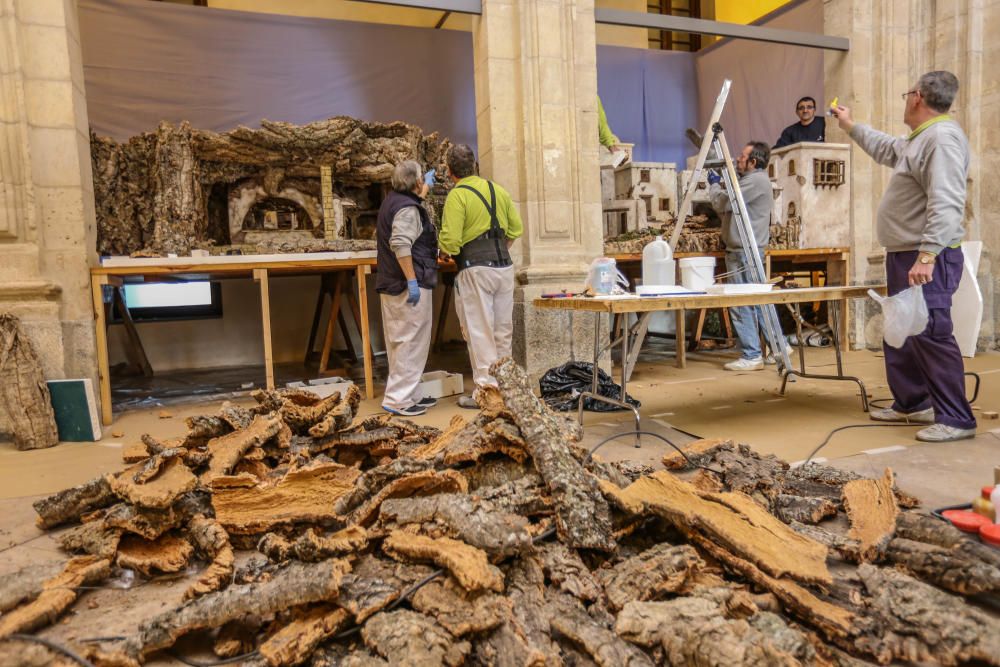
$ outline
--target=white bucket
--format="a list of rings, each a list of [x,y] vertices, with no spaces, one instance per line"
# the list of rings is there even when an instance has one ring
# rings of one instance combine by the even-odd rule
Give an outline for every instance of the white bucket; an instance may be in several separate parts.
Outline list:
[[[691,257],[678,260],[681,278],[681,285],[693,291],[703,291],[715,282],[715,275],[716,257]]]

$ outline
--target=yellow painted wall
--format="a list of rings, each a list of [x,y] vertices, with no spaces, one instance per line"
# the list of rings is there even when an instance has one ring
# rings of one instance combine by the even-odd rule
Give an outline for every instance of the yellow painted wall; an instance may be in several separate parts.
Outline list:
[[[748,24],[773,11],[787,4],[790,0],[715,0],[715,20],[726,22],[742,24]]]

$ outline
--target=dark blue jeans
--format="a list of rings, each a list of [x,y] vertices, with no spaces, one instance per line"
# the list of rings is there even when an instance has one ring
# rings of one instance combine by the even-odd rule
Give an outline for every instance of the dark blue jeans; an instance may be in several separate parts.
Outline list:
[[[939,255],[935,263],[932,282],[922,286],[929,313],[928,326],[922,333],[908,337],[900,349],[883,344],[887,378],[894,401],[893,408],[899,412],[910,413],[934,407],[936,423],[964,429],[976,428],[976,421],[965,393],[964,363],[954,335],[951,314],[952,296],[958,287],[963,271],[963,256],[960,248],[947,248]],[[886,268],[888,294],[892,296],[908,288],[908,274],[918,255],[917,251],[887,253]]]

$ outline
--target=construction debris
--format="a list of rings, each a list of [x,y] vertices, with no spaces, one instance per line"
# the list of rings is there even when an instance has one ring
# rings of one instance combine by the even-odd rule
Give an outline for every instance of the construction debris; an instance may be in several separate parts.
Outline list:
[[[255,665],[627,665],[837,665],[915,661],[951,665],[971,661],[1000,666],[1000,620],[962,596],[1000,593],[1000,552],[966,538],[943,522],[911,510],[914,499],[894,486],[891,471],[874,481],[815,464],[797,468],[729,441],[702,441],[663,461],[672,471],[604,461],[579,446],[579,428],[546,408],[531,392],[525,373],[507,359],[492,368],[500,390],[481,397],[482,412],[441,432],[394,417],[356,418],[357,397],[325,399],[299,391],[259,392],[253,409],[226,406],[220,414],[188,419],[189,434],[173,442],[144,438],[146,456],[124,471],[36,502],[41,527],[82,522],[59,535],[64,550],[79,554],[60,571],[40,567],[16,575],[21,582],[0,586],[0,637],[49,625],[75,602],[81,586],[96,584],[118,567],[147,576],[207,564],[187,582],[184,599],[151,618],[137,619],[126,637],[76,647],[99,667],[139,665],[188,634],[222,656]]]

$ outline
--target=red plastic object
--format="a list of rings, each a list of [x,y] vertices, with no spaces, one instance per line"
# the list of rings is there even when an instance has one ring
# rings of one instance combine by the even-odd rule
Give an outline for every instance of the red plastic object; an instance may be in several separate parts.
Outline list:
[[[995,486],[983,486],[981,489],[981,496],[983,499],[990,500],[992,492],[994,491]]]
[[[984,524],[979,529],[979,534],[982,541],[995,547],[1000,547],[1000,524]]]
[[[941,515],[961,531],[969,533],[978,533],[981,526],[987,526],[993,523],[987,517],[968,510],[945,510]]]

